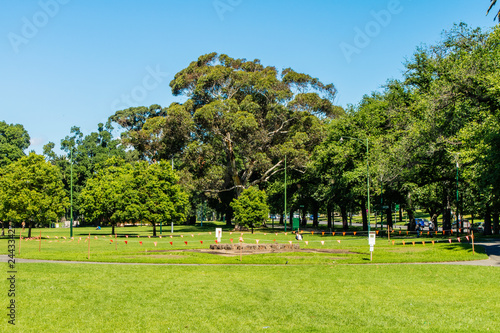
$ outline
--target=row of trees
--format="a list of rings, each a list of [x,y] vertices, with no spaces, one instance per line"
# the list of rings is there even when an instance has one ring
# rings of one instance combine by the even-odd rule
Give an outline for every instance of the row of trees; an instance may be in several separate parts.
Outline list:
[[[265,67],[257,60],[236,59],[214,53],[204,55],[176,74],[170,85],[175,96],[184,95],[185,102],[172,104],[166,108],[156,105],[118,110],[106,124],[99,124],[97,132],[84,136],[76,126],[61,143],[61,149],[67,153],[59,157],[53,152],[54,144],[45,145],[44,151],[47,161],[60,172],[60,178],[68,198],[71,158],[73,162],[75,205],[75,213],[90,221],[115,224],[121,221],[147,220],[155,226],[159,221],[195,223],[198,207],[204,203],[230,226],[238,206],[235,202],[246,188],[263,189],[271,212],[283,215],[285,188],[283,172],[287,172],[287,206],[290,216],[300,209],[305,224],[305,211],[313,213],[313,225],[318,226],[318,212],[327,213],[330,228],[334,210],[341,213],[345,229],[349,212],[362,211],[365,229],[367,225],[366,174],[371,178],[371,200],[378,212],[385,213],[389,226],[393,224],[390,208],[395,202],[408,213],[411,222],[416,208],[423,208],[434,218],[441,217],[446,230],[451,228],[452,209],[457,216],[465,213],[485,218],[487,233],[491,222],[498,233],[499,197],[499,107],[500,101],[499,62],[500,29],[484,32],[460,24],[444,34],[442,42],[430,47],[420,47],[406,64],[402,80],[389,80],[383,91],[364,96],[361,102],[344,110],[334,104],[335,86],[289,68],[279,71],[274,67]],[[113,125],[121,126],[121,138],[113,138]],[[238,213],[237,222],[249,225],[244,216]],[[347,140],[340,142],[342,136],[361,140]]]

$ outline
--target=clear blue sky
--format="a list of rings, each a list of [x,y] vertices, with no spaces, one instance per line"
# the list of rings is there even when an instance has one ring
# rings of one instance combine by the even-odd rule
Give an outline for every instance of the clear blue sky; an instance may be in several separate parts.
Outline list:
[[[32,139],[31,149],[41,154],[43,145],[52,140],[59,149],[61,139],[69,135],[71,126],[79,126],[85,134],[95,131],[99,122],[103,122],[117,110],[132,106],[158,104],[165,106],[180,99],[171,95],[169,84],[174,75],[199,56],[213,51],[237,58],[260,59],[263,65],[271,65],[281,69],[289,67],[316,77],[325,83],[333,83],[338,89],[337,105],[357,104],[362,96],[380,88],[388,79],[401,77],[404,60],[410,58],[416,47],[423,44],[431,45],[439,41],[442,31],[461,21],[475,27],[489,28],[495,25],[492,14],[485,16],[490,0],[420,0],[301,1],[295,0],[151,0],[147,1],[45,0],[0,0],[0,120],[24,125]],[[359,36],[359,31],[369,32],[364,38]],[[378,22],[373,13],[379,13]]]

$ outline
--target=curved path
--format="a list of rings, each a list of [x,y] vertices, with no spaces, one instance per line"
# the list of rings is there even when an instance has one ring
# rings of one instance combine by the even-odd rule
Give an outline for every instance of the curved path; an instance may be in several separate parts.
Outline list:
[[[486,266],[495,266],[500,267],[500,239],[495,239],[493,240],[483,241],[475,243],[476,246],[484,246],[489,259],[483,260],[450,262],[412,263],[401,263],[404,264],[438,264],[461,265]],[[243,264],[182,264],[160,263],[131,263],[109,262],[72,261],[45,260],[35,259],[27,259],[15,258],[16,263],[59,263],[82,264],[107,264],[130,265],[166,265],[189,266],[213,266],[222,265],[226,266],[231,265],[239,266]],[[7,255],[0,255],[0,262],[7,262],[9,258]],[[254,266],[276,266],[275,264],[269,265],[271,264],[251,264]]]

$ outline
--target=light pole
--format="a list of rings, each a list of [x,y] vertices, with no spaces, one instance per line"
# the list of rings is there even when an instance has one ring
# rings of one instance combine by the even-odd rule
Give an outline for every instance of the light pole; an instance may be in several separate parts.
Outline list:
[[[71,214],[70,223],[70,237],[73,237],[73,146],[71,146],[70,157],[70,164],[71,162],[70,169],[70,179],[71,177],[70,186],[70,216]]]
[[[284,167],[285,171],[284,186],[285,184],[284,191],[284,231],[287,232],[287,220],[286,222],[287,216],[287,182],[287,177],[286,170],[287,172],[286,161],[286,157],[285,155]]]
[[[463,229],[463,222],[460,221],[459,214],[459,164],[458,159],[457,157],[456,168],[456,206],[457,226],[457,235],[459,232],[459,223],[461,228]]]
[[[344,138],[346,138],[356,140],[366,145],[366,154],[367,174],[367,196],[368,212],[367,216],[368,224],[368,233],[369,235],[371,229],[370,212],[370,186],[369,165],[369,158],[368,160],[369,152],[369,147],[368,136],[366,139],[366,143],[361,140],[357,138],[345,136],[346,137],[341,137],[340,142],[342,142]]]

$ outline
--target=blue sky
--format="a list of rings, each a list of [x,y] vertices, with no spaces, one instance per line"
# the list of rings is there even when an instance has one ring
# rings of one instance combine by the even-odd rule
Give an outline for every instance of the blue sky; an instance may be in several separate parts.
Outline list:
[[[175,74],[201,55],[211,52],[225,53],[234,58],[260,59],[263,65],[275,66],[279,69],[290,67],[318,78],[325,83],[333,83],[338,90],[337,105],[357,104],[362,96],[380,88],[388,79],[401,77],[404,63],[419,45],[431,45],[439,41],[442,31],[462,21],[474,27],[490,28],[495,25],[492,14],[485,16],[490,0],[420,0],[310,1],[286,0],[267,1],[255,0],[151,0],[147,1],[45,0],[0,0],[0,47],[2,58],[0,65],[0,119],[10,123],[21,123],[28,131],[32,140],[31,148],[41,154],[43,145],[51,141],[58,147],[72,126],[79,126],[85,134],[95,131],[99,122],[104,122],[117,110],[132,106],[158,104],[165,106],[182,99],[171,95],[169,83]]]

